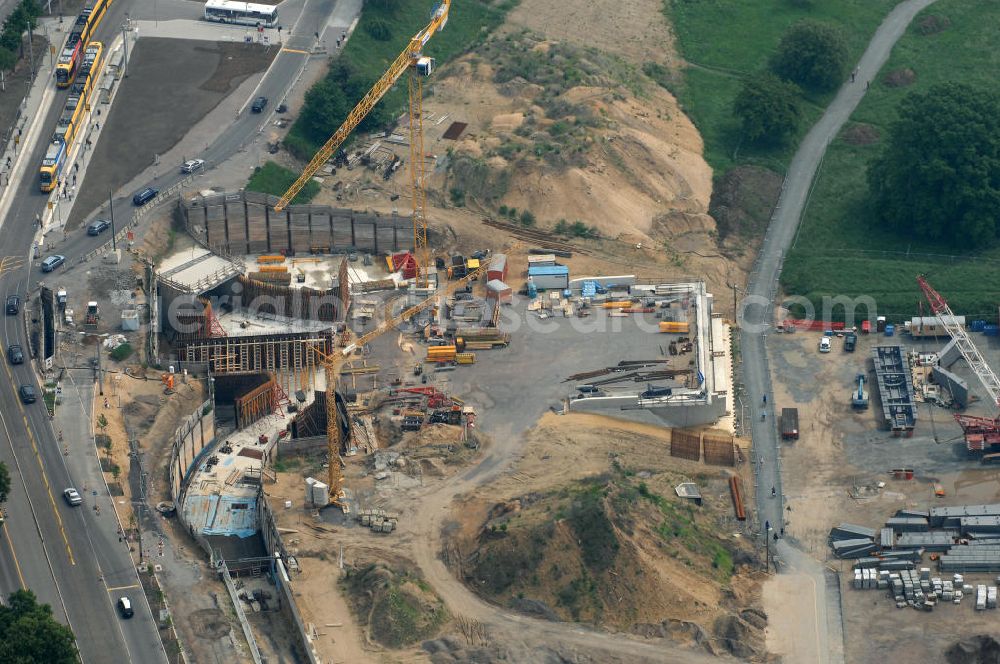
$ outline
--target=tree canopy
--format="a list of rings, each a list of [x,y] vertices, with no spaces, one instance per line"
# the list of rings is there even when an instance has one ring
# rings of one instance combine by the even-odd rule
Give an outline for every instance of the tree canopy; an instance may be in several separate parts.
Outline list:
[[[901,102],[899,116],[889,129],[885,147],[880,155],[869,164],[867,176],[874,210],[879,220],[891,229],[926,240],[939,241],[970,248],[994,244],[1000,232],[996,217],[1000,204],[1000,97],[990,90],[973,88],[965,84],[950,83],[936,86],[923,93],[911,93]]]
[[[835,88],[843,81],[847,67],[849,54],[842,32],[836,27],[813,20],[802,20],[791,26],[783,36],[771,64],[773,70],[778,76],[796,83],[804,88],[817,91],[825,91]]]
[[[796,132],[801,116],[801,110],[799,104],[799,91],[795,85],[782,80],[767,72],[762,72],[746,80],[734,103],[734,113],[741,120],[743,133],[749,140],[757,142],[781,142]]]
[[[19,590],[9,596],[8,606],[0,606],[0,661],[15,664],[74,664],[78,661],[74,635],[70,629],[53,619],[51,607],[46,604],[39,604],[31,591]]]

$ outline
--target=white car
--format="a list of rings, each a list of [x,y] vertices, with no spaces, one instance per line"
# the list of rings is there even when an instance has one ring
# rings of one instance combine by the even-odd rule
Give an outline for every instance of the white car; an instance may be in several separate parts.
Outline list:
[[[823,353],[827,353],[831,352],[831,338],[826,336],[825,336],[820,339],[819,346],[819,352]]]
[[[202,159],[192,159],[194,160],[189,160],[184,163],[181,168],[181,173],[192,173],[203,168],[205,161]]]
[[[63,491],[64,498],[70,506],[78,506],[82,504],[82,499],[78,491],[74,488],[68,488]]]

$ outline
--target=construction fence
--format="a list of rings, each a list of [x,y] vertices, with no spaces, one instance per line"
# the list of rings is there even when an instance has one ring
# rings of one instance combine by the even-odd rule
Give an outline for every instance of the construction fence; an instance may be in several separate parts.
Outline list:
[[[237,192],[213,194],[180,201],[180,207],[188,230],[194,237],[203,238],[207,247],[222,255],[239,255],[265,253],[305,254],[314,253],[329,254],[353,249],[372,253],[387,253],[411,248],[413,241],[412,223],[409,217],[363,212],[318,205],[291,205],[277,213],[272,207],[280,200],[276,196],[241,190]]]

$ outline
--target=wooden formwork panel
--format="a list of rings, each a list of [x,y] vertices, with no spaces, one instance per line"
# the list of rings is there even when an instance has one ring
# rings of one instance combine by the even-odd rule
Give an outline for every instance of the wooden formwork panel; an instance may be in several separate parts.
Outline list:
[[[333,246],[339,249],[348,247],[354,244],[352,233],[352,222],[350,217],[336,214],[332,214],[333,226]]]
[[[290,226],[291,240],[291,248],[297,253],[307,253],[311,245],[311,237],[310,226],[311,222],[309,214],[297,214],[293,213],[291,216]]]
[[[735,466],[735,448],[733,438],[725,438],[705,436],[703,441],[705,462],[714,465]]]
[[[671,433],[671,447],[670,452],[671,456],[697,461],[700,460],[701,447],[700,436],[699,434],[674,429]]]
[[[397,244],[397,229],[392,225],[377,225],[376,229],[378,241],[378,246],[381,251],[397,251],[400,244],[405,247],[412,245],[412,227],[408,234],[398,238],[399,242]]]

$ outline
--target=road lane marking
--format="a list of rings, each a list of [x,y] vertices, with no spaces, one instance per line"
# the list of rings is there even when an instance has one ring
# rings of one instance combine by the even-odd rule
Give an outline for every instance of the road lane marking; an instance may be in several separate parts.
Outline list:
[[[21,584],[21,588],[27,590],[27,587],[24,580],[17,556],[13,546],[12,538],[9,529],[6,530],[6,540],[11,553],[12,559],[14,562],[18,578]]]
[[[50,483],[31,428],[28,423],[25,409],[13,387],[15,380],[9,365],[5,364],[5,369],[9,379],[9,383],[14,394],[15,400],[21,412],[26,431],[40,469],[53,512],[56,517],[58,526],[65,546],[69,561],[72,566],[77,565],[65,529],[61,516],[55,502]]]
[[[131,585],[115,587],[107,587],[107,591],[110,593],[125,590],[140,588],[141,586],[138,584],[133,584]]]
[[[303,54],[308,55],[309,51],[298,49],[286,48],[282,48],[280,52],[290,53]]]

